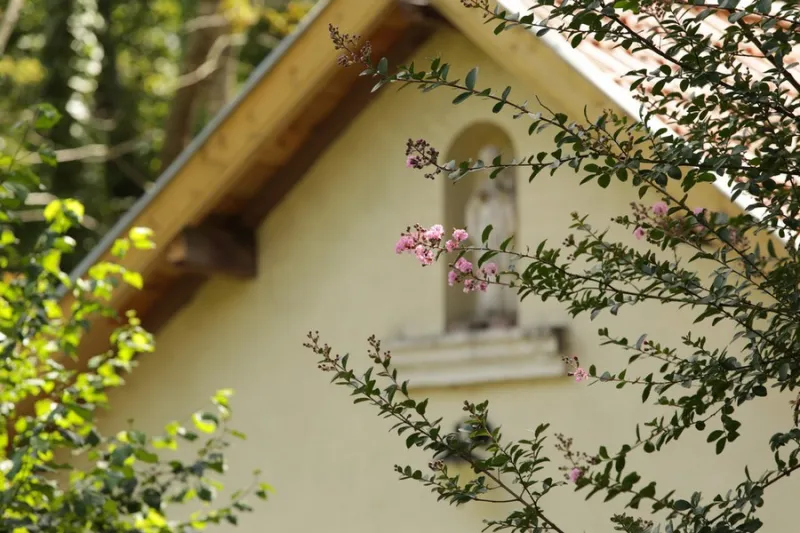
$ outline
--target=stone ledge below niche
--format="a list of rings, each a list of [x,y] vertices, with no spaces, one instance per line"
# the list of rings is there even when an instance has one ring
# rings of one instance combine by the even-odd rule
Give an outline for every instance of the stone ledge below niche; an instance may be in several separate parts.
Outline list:
[[[559,337],[553,329],[529,329],[512,328],[475,331],[455,332],[428,337],[397,340],[384,343],[385,348],[391,350],[392,364],[397,370],[401,381],[408,380],[410,389],[480,384],[566,376],[567,369],[559,350]]]

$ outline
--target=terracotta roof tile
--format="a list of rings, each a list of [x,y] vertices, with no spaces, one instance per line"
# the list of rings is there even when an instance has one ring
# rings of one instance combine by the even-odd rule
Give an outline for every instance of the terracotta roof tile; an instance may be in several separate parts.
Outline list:
[[[644,69],[652,71],[668,62],[653,52],[641,50],[634,54],[623,48],[617,43],[606,40],[600,42],[590,37],[585,37],[575,50],[603,71],[611,75],[614,82],[628,91],[633,80],[625,75],[633,70]],[[758,57],[740,57],[739,62],[754,74],[764,74],[773,66],[761,56],[756,48],[748,43],[740,48],[742,52]],[[701,24],[701,33],[719,41],[730,24],[725,16],[719,13],[706,18]],[[656,26],[652,18],[645,17],[626,12],[620,18],[633,29],[650,33],[654,31],[661,32]],[[800,61],[800,47],[796,47],[785,60],[785,65]],[[538,21],[547,16],[550,9],[538,7],[532,10]],[[800,67],[794,66],[790,71],[800,79]],[[522,0],[529,8],[535,4],[532,0]]]

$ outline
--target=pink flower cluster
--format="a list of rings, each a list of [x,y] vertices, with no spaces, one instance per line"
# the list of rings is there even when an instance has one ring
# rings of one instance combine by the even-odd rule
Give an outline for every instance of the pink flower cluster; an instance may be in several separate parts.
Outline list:
[[[659,218],[664,217],[668,214],[669,208],[666,202],[660,201],[653,204],[650,208],[654,216]],[[647,231],[641,226],[637,226],[632,233],[637,240],[640,240],[647,235]],[[705,209],[702,207],[695,207],[692,211],[695,216],[698,216],[703,213]]]
[[[463,281],[464,291],[466,293],[477,291],[487,291],[490,278],[496,276],[498,271],[496,263],[488,263],[483,266],[480,271],[485,279],[480,279],[468,276],[473,275],[473,264],[463,257],[459,257],[457,261],[453,264],[453,269],[448,274],[448,284],[452,286]]]
[[[668,207],[666,203],[662,201],[655,203],[651,208],[654,215],[659,216],[665,216],[668,212]]]
[[[583,470],[577,467],[573,467],[568,474],[568,479],[569,477],[570,482],[575,483],[583,476]]]
[[[420,168],[422,164],[421,158],[419,156],[415,155],[408,155],[406,161],[406,167],[409,168]]]
[[[400,254],[407,252],[413,252],[424,267],[433,263],[441,252],[449,253],[457,250],[463,242],[469,238],[469,234],[463,229],[454,229],[450,238],[443,243],[445,230],[442,225],[437,224],[427,228],[417,225],[403,233],[395,246],[395,253]],[[451,287],[458,283],[463,283],[463,289],[465,293],[477,291],[487,291],[490,280],[498,275],[498,266],[494,263],[486,263],[480,270],[481,278],[476,277],[472,263],[463,256],[457,259],[448,273],[448,283]]]
[[[400,254],[406,252],[413,252],[423,266],[427,266],[433,263],[436,257],[436,250],[439,249],[445,233],[442,225],[436,224],[427,229],[421,226],[417,225],[402,234],[395,247],[395,253]],[[460,243],[468,238],[467,232],[462,229],[455,229],[452,235],[452,239],[447,240],[444,246],[449,253],[457,248]]]
[[[563,359],[567,366],[573,370],[567,371],[568,376],[574,377],[576,382],[580,382],[589,379],[589,374],[580,364],[578,357],[574,355],[568,355],[563,357]]]

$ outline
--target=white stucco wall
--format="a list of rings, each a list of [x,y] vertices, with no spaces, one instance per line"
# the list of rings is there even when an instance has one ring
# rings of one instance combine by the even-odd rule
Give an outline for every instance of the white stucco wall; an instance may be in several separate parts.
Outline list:
[[[445,152],[461,130],[482,119],[502,125],[519,151],[532,154],[548,137],[528,138],[527,122],[490,114],[490,104],[473,99],[454,109],[449,103],[454,95],[445,91],[424,95],[409,89],[398,93],[389,88],[353,123],[271,215],[259,231],[260,275],[252,282],[214,281],[160,333],[157,353],[145,358],[124,389],[115,394],[108,427],[120,426],[130,417],[149,430],[177,418],[186,420],[217,388],[234,387],[235,421],[249,436],[233,448],[229,486],[247,485],[251,469],[259,467],[278,493],[242,522],[238,531],[385,533],[413,531],[479,532],[481,519],[501,509],[480,505],[452,508],[440,503],[419,484],[397,481],[391,466],[408,461],[424,468],[428,458],[406,450],[402,440],[387,433],[388,425],[364,405],[352,406],[345,390],[328,384],[329,376],[317,371],[315,357],[301,346],[309,329],[319,329],[325,340],[343,352],[365,353],[368,335],[386,338],[440,333],[444,324],[446,285],[444,265],[422,270],[412,257],[396,257],[392,247],[401,230],[417,221],[426,226],[443,220],[445,182],[431,182],[403,166],[406,139],[423,137]],[[633,437],[633,422],[649,419],[636,390],[578,384],[568,378],[431,391],[431,412],[456,419],[463,399],[491,399],[493,421],[502,424],[507,437],[522,437],[542,421],[552,421],[552,429],[574,437],[577,446],[591,452],[604,442],[611,448]],[[702,437],[690,433],[639,470],[653,475],[664,488],[712,491],[729,487],[744,477],[738,465],[746,458],[755,474],[770,463],[766,441],[774,430],[791,423],[786,399],[772,396],[744,410],[743,437],[720,459]],[[519,242],[534,245],[544,238],[556,244],[568,233],[570,211],[590,213],[595,225],[606,226],[613,215],[626,212],[636,190],[615,184],[605,191],[590,185],[579,187],[572,172],[562,172],[520,184],[521,225]],[[654,340],[677,346],[692,317],[673,308],[646,306],[623,310],[615,320],[570,319],[558,303],[530,299],[521,308],[522,325],[568,325],[574,353],[585,363],[620,370],[627,356],[598,345],[596,330],[602,323],[634,338],[645,332]],[[442,30],[416,54],[421,60],[441,53],[456,73],[480,64],[479,84],[499,89],[512,84],[519,99],[526,90],[453,30]],[[568,532],[611,532],[609,507],[565,491],[544,501],[544,507]],[[795,480],[769,496],[765,533],[783,533],[792,529],[791,489],[800,488]],[[589,87],[562,86],[542,67],[541,96],[569,94],[579,114],[585,101],[598,101]],[[726,345],[729,329],[698,329],[719,346]],[[715,209],[725,202],[709,189],[697,202]]]

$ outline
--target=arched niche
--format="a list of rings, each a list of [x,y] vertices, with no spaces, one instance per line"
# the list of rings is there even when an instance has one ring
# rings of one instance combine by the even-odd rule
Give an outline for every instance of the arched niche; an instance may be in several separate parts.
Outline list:
[[[444,155],[444,161],[454,160],[458,163],[467,160],[478,161],[481,150],[488,146],[494,146],[499,150],[503,161],[511,161],[515,156],[514,147],[510,137],[503,128],[490,122],[478,122],[467,127],[457,135]],[[464,227],[466,220],[465,211],[468,201],[483,181],[489,179],[489,170],[469,174],[456,182],[445,180],[445,220],[447,229]],[[475,294],[465,294],[460,290],[447,286],[446,303],[446,322],[449,332],[477,328],[473,319],[476,311]],[[516,206],[515,212],[519,212],[516,192],[518,176],[514,168],[504,171],[508,176],[505,180],[508,189],[513,195]],[[474,243],[480,243],[480,232],[484,228],[468,228],[474,235]],[[515,326],[518,313],[515,307],[512,319]],[[492,161],[483,161],[489,166]]]

